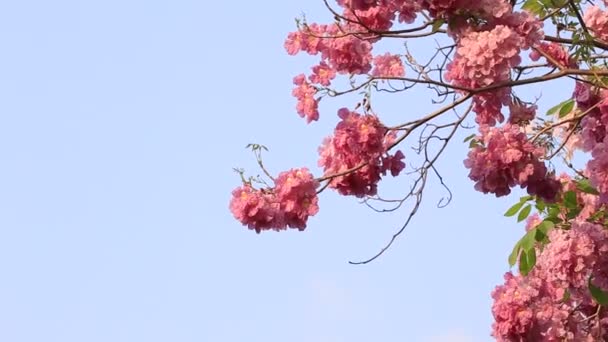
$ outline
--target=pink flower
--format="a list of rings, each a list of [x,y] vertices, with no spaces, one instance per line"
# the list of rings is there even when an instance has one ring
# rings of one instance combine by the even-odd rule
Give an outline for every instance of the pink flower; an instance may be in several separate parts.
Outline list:
[[[484,193],[494,193],[497,197],[509,194],[512,188],[516,185],[526,188],[531,195],[536,195],[549,202],[554,200],[561,186],[558,180],[548,174],[546,166],[540,161],[540,157],[544,155],[543,149],[533,145],[529,142],[526,135],[516,126],[508,124],[500,128],[481,127],[481,134],[478,138],[482,145],[474,147],[469,153],[467,158],[464,162],[465,166],[470,169],[469,178],[476,182],[475,189]]]
[[[307,123],[318,120],[319,116],[318,107],[318,100],[314,97],[317,92],[316,88],[306,81],[305,75],[301,74],[294,78],[294,83],[297,87],[293,89],[292,94],[298,100],[297,104],[296,109],[299,115],[306,118]]]
[[[400,56],[388,53],[376,56],[373,61],[374,65],[374,69],[372,71],[372,75],[376,77],[401,77],[405,76],[405,72],[403,64],[401,60]]]
[[[608,12],[603,11],[597,6],[593,5],[593,6],[588,7],[584,14],[583,19],[588,28],[594,33],[597,38],[608,41]]]
[[[317,83],[325,86],[329,86],[331,82],[336,76],[336,71],[328,66],[325,62],[321,62],[320,64],[313,67],[313,74],[309,76],[309,80],[313,83]]]
[[[262,230],[280,227],[284,224],[279,210],[279,205],[273,193],[268,191],[257,190],[248,185],[236,188],[232,193],[232,198],[230,202],[230,209],[235,218],[243,224],[259,233]]]
[[[553,42],[549,43],[542,42],[537,46],[535,50],[530,53],[530,57],[532,61],[537,61],[543,56],[537,51],[539,50],[550,56],[558,64],[556,64],[551,60],[546,60],[549,64],[557,67],[578,68],[576,61],[572,58],[570,56],[566,50],[562,45]]]
[[[542,269],[544,278],[556,286],[563,288],[569,288],[573,291],[581,291],[583,296],[587,296],[588,292],[587,284],[589,276],[601,274],[607,271],[608,233],[602,226],[584,222],[580,223],[574,222],[569,230],[554,229],[549,232],[550,243],[543,249],[542,256],[538,260],[538,266]]]
[[[526,231],[528,231],[534,228],[540,224],[543,220],[542,219],[538,214],[539,213],[534,213],[527,218],[525,227]]]
[[[533,120],[536,114],[537,106],[535,105],[528,105],[519,101],[513,101],[509,106],[510,112],[509,123],[514,124],[526,124]]]
[[[313,216],[319,211],[316,189],[319,185],[318,181],[314,178],[306,167],[301,169],[293,169],[279,174],[276,180],[276,193],[277,199],[280,204],[280,209],[284,217],[285,225],[303,230],[305,227],[309,216]]]
[[[336,189],[341,195],[352,195],[360,197],[375,195],[377,191],[377,184],[386,171],[390,171],[394,177],[404,168],[403,155],[400,151],[391,157],[386,151],[386,142],[387,128],[382,125],[377,117],[372,115],[362,115],[342,107],[338,113],[341,120],[337,125],[334,131],[334,135],[325,139],[319,150],[320,155],[319,166],[323,167],[325,176],[330,176],[345,173],[330,180],[330,187]],[[355,171],[346,172],[356,167],[361,167]]]
[[[230,209],[235,218],[243,224],[259,233],[263,230],[284,230],[289,227],[304,230],[309,217],[314,215],[319,211],[316,189],[319,184],[306,167],[299,169],[293,169],[280,173],[276,180],[274,188],[256,189],[247,184],[236,189],[232,192],[232,198],[230,202]]]

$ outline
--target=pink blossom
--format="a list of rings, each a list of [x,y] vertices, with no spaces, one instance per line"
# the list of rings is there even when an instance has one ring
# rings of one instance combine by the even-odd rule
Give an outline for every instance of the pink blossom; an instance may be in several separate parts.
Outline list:
[[[243,224],[259,233],[260,231],[277,227],[281,227],[283,224],[279,209],[279,205],[273,193],[268,191],[257,190],[248,185],[236,188],[232,193],[232,198],[230,202],[230,209],[235,218]]]
[[[481,127],[480,146],[476,146],[469,152],[468,157],[464,162],[465,166],[470,169],[469,178],[476,182],[475,189],[485,193],[494,193],[497,197],[507,195],[515,185],[519,185],[523,188],[527,188],[528,193],[538,196],[550,202],[554,200],[561,186],[555,178],[549,175],[546,166],[540,161],[540,157],[544,155],[544,150],[529,142],[526,135],[516,126],[508,124],[500,128]]]
[[[588,28],[592,31],[597,38],[608,41],[608,12],[603,11],[597,6],[593,5],[593,6],[588,7],[584,14],[583,19]]]
[[[543,56],[537,51],[539,50],[543,52],[552,58],[552,60],[547,60],[548,63],[556,67],[574,68],[578,68],[576,61],[572,58],[570,56],[566,50],[562,45],[553,42],[549,43],[542,42],[536,46],[536,49],[531,52],[530,55],[531,60],[537,61]],[[557,62],[557,64],[553,62]]]
[[[604,142],[596,144],[593,148],[592,153],[592,159],[587,164],[587,170],[590,175],[590,183],[599,191],[602,202],[608,203],[608,139],[605,139]]]
[[[386,145],[385,137],[388,131],[375,115],[362,115],[342,107],[338,113],[341,120],[337,125],[334,131],[334,135],[325,139],[319,150],[320,156],[319,165],[323,167],[325,176],[330,176],[346,172],[358,166],[360,169],[332,178],[329,187],[336,189],[341,195],[352,195],[359,197],[377,194],[377,186],[382,174],[389,170],[393,176],[397,176],[404,166],[402,162],[403,154],[398,152],[392,157],[386,151]]]
[[[608,260],[607,254],[608,250],[608,232],[601,226],[586,222],[580,223],[574,222],[569,230],[554,229],[549,232],[550,243],[545,247],[537,263],[543,273],[543,277],[555,286],[563,288],[568,288],[572,291],[582,291],[581,295],[586,296],[588,292],[587,283],[589,276],[608,271],[606,267]]]
[[[537,107],[536,105],[528,105],[519,101],[513,101],[509,106],[510,112],[509,123],[514,124],[527,124],[535,118]]]
[[[313,74],[309,76],[309,80],[313,83],[320,84],[324,86],[329,86],[332,80],[335,78],[336,74],[335,70],[329,67],[325,62],[321,62],[320,64],[315,66],[312,68]]]
[[[540,224],[543,220],[542,219],[539,215],[538,213],[534,213],[527,218],[525,227],[526,231],[528,231],[534,228]]]
[[[277,199],[280,204],[280,209],[284,217],[285,224],[290,227],[297,228],[301,230],[305,228],[309,216],[313,216],[319,211],[316,188],[320,185],[306,167],[301,169],[293,169],[279,174],[276,180],[276,193]]]
[[[405,168],[405,163],[402,161],[405,157],[403,153],[399,149],[394,155],[382,157],[381,171],[384,176],[386,171],[390,171],[391,175],[394,177],[399,175],[401,171]]]
[[[387,53],[385,54],[376,56],[373,61],[374,67],[372,71],[372,75],[376,77],[401,77],[405,76],[405,72],[403,64],[401,60],[400,56]]]
[[[298,102],[297,103],[296,109],[299,115],[306,118],[307,123],[318,120],[319,116],[318,107],[318,100],[314,97],[317,92],[317,89],[307,82],[305,75],[301,74],[294,78],[294,83],[297,87],[292,90],[292,95],[297,98]]]
[[[232,192],[232,198],[230,202],[230,209],[235,218],[243,224],[259,233],[263,230],[284,230],[289,227],[304,230],[309,217],[314,215],[319,211],[316,189],[319,185],[318,181],[314,179],[311,173],[305,168],[293,169],[280,173],[276,180],[274,188],[256,189],[247,184],[237,188]]]
[[[341,6],[348,9],[355,10],[365,11],[373,7],[377,7],[377,0],[337,0],[337,3]]]

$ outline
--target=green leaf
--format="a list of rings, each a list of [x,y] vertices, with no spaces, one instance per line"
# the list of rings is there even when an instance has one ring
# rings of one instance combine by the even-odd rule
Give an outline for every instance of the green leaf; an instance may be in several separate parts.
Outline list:
[[[435,20],[433,23],[432,28],[432,32],[437,32],[445,22],[444,20]]]
[[[564,204],[566,208],[570,209],[574,209],[578,208],[577,197],[575,192],[573,191],[567,191],[564,195]]]
[[[595,301],[599,304],[603,306],[604,306],[608,305],[608,293],[605,292],[601,289],[592,284],[592,277],[589,277],[588,284],[589,289],[592,296]]]
[[[514,247],[511,253],[508,258],[509,266],[512,267],[515,265],[519,256],[519,253],[521,249],[521,246],[519,242],[514,246]]]
[[[575,100],[571,99],[568,101],[560,108],[558,117],[561,118],[570,113],[574,107],[575,102],[573,101]]]
[[[555,223],[549,220],[545,220],[541,222],[535,229],[542,233],[546,236],[550,230],[551,230],[555,227]]]
[[[581,191],[588,194],[599,195],[599,192],[591,185],[589,180],[587,179],[583,179],[576,182],[576,184],[577,188]]]
[[[567,288],[564,292],[563,299],[562,297],[562,302],[566,302],[571,299],[571,294],[569,290]]]
[[[573,100],[569,99],[558,104],[551,108],[547,111],[546,115],[552,115],[556,113],[559,109],[567,103],[568,102]]]
[[[520,241],[519,243],[522,249],[527,252],[528,251],[534,249],[536,239],[535,237],[536,233],[536,229],[533,229],[528,232],[524,236]]]
[[[463,141],[463,142],[467,142],[475,137],[477,135],[474,133],[466,137]]]
[[[508,209],[504,215],[504,216],[509,217],[513,216],[522,208],[525,203],[526,202],[519,202],[517,203]]]
[[[548,211],[548,217],[546,218],[558,218],[559,214],[561,213],[561,209],[558,207],[552,204]],[[557,222],[555,221],[551,220],[554,222]]]
[[[569,220],[573,219],[577,217],[581,211],[581,209],[577,208],[573,208],[575,209],[569,209],[566,215],[566,218]]]
[[[519,256],[519,270],[522,275],[527,275],[529,268],[527,264],[527,256],[525,251],[521,251],[520,255]]]
[[[522,9],[534,14],[541,16],[544,12],[544,9],[542,5],[539,1],[535,0],[528,0],[523,4]]]
[[[536,263],[536,250],[534,249],[532,249],[527,252],[526,253],[527,259],[527,263],[530,271],[535,265]]]
[[[536,202],[535,206],[538,211],[541,212],[545,210],[546,206],[545,202],[539,199]]]
[[[555,224],[557,224],[563,222],[563,220],[561,218],[557,217],[547,217],[545,220],[549,221]]]
[[[531,251],[525,252],[527,251],[523,251],[520,255],[519,262],[519,270],[522,275],[526,276],[532,269],[535,265],[536,261],[536,253],[534,249],[529,250]]]
[[[519,213],[517,220],[520,222],[527,218],[530,213],[532,208],[531,204],[529,204],[523,208]]]

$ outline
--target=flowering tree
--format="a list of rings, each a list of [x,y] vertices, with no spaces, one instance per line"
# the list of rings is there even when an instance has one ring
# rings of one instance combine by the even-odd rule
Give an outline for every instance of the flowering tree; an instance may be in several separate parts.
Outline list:
[[[403,231],[419,207],[426,184],[433,178],[443,185],[443,180],[435,164],[458,131],[474,119],[477,132],[465,139],[471,149],[463,162],[477,191],[504,197],[517,185],[528,192],[504,214],[517,217],[519,222],[527,219],[526,232],[509,257],[510,266],[517,266],[492,293],[494,322],[491,333],[499,341],[589,341],[608,340],[608,192],[608,4],[577,0],[528,0],[518,4],[502,0],[338,0],[336,5],[325,2],[335,21],[324,25],[297,20],[297,30],[289,34],[284,46],[289,54],[306,53],[320,58],[310,73],[294,77],[297,113],[309,123],[319,120],[319,100],[350,94],[361,95],[360,101],[338,111],[339,121],[333,133],[319,146],[319,163],[324,173],[316,177],[306,168],[295,168],[273,176],[263,166],[261,145],[250,145],[266,178],[245,176],[239,169],[243,184],[233,191],[230,208],[236,220],[259,233],[266,230],[305,229],[308,218],[319,212],[318,195],[326,189],[362,199],[377,211],[394,211],[410,200],[413,204],[406,223],[376,255],[356,263],[368,263],[380,256]],[[416,86],[424,86],[431,90],[436,110],[392,127],[383,123],[371,104],[375,93],[403,93]],[[516,92],[521,86],[555,81],[559,79],[571,79],[572,96],[550,108],[538,108],[536,101]],[[422,62],[405,46],[403,53],[373,53],[379,42],[389,40],[407,41],[422,38],[437,46],[433,55]],[[378,195],[378,184],[385,176],[399,177],[406,170],[415,175],[409,192],[399,199],[386,199]],[[405,154],[398,148],[409,144],[421,162],[405,164]],[[573,153],[584,159],[579,169],[572,163]]]

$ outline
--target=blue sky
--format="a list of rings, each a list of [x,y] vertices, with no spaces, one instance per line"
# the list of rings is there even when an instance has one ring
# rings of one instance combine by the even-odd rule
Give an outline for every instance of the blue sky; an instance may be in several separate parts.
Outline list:
[[[294,75],[308,71],[313,59],[287,56],[282,47],[287,32],[294,29],[294,18],[305,11],[310,20],[329,20],[321,1],[258,2],[144,1],[27,1],[0,2],[0,337],[11,342],[142,341],[316,341],[406,341],[453,342],[490,340],[490,291],[502,279],[511,247],[522,233],[522,226],[501,216],[515,199],[496,199],[474,192],[462,163],[467,149],[459,138],[439,165],[455,196],[451,206],[440,210],[434,206],[443,194],[438,186],[430,188],[423,207],[404,235],[384,257],[364,267],[346,263],[375,254],[408,214],[376,215],[351,199],[323,193],[320,213],[310,221],[307,231],[257,234],[239,225],[228,211],[229,192],[240,182],[232,167],[242,167],[256,173],[254,158],[243,147],[253,141],[270,147],[265,162],[273,172],[305,165],[316,172],[316,148],[336,123],[336,108],[354,105],[352,99],[323,101],[321,121],[308,126],[295,112],[291,80]],[[405,93],[378,105],[389,121],[410,120],[430,108],[429,93]],[[390,191],[407,191],[409,184],[406,179],[390,183]]]

